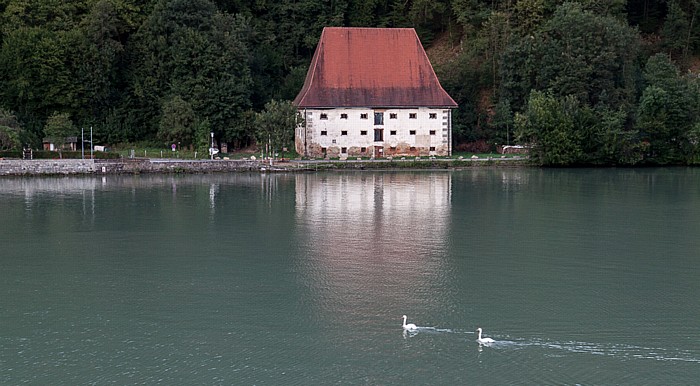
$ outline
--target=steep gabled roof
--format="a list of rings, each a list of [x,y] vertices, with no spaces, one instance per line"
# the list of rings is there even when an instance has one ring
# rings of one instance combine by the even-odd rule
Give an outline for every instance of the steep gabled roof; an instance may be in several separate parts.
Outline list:
[[[323,107],[415,107],[420,106],[453,108],[458,106],[441,86],[416,33],[413,28],[354,28],[326,27],[323,31],[309,68],[303,88],[294,100],[294,104],[300,108]]]

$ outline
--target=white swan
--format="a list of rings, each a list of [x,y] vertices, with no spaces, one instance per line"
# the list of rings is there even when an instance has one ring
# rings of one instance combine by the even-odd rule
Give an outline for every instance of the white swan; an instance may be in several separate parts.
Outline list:
[[[494,343],[496,341],[490,338],[482,338],[482,330],[481,328],[477,328],[478,338],[477,337],[477,342],[481,344],[486,344],[486,345]]]
[[[404,315],[402,316],[403,320],[402,326],[404,330],[410,330],[408,331],[417,330],[417,326],[415,324],[411,323],[407,324],[406,321],[407,321],[407,317],[408,316]]]

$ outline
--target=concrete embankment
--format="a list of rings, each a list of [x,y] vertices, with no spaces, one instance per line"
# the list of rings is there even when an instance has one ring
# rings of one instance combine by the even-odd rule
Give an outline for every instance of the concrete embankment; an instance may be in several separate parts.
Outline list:
[[[527,165],[525,159],[506,159],[420,159],[398,160],[331,160],[274,162],[253,160],[193,160],[147,159],[94,160],[70,159],[34,160],[0,160],[0,176],[61,175],[101,174],[177,173],[200,173],[256,171],[269,172],[302,171],[345,169],[363,170],[368,169],[444,169],[489,166],[511,167]]]

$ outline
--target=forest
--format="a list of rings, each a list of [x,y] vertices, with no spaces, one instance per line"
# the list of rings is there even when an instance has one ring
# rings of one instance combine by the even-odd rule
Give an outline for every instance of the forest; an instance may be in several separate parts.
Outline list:
[[[210,131],[217,142],[227,142],[232,149],[246,148],[279,129],[277,122],[289,122],[290,102],[300,89],[321,32],[324,26],[391,27],[415,27],[444,88],[460,106],[453,113],[453,147],[460,152],[488,152],[503,144],[529,145],[532,162],[549,166],[598,165],[700,165],[700,39],[699,0],[303,0],[283,1],[255,0],[0,0],[0,150],[42,146],[42,139],[79,135],[81,128],[93,128],[96,143],[117,145],[127,143],[179,144],[190,148],[207,149]],[[285,129],[280,140],[291,141],[294,130]]]

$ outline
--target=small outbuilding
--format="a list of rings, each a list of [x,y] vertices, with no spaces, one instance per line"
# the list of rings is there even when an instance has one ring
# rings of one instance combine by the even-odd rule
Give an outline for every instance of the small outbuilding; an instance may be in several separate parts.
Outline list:
[[[452,127],[451,110],[458,106],[442,87],[414,29],[410,28],[356,28],[326,27],[323,31],[308,71],[303,87],[293,102],[305,119],[295,132],[296,151],[307,157],[317,158],[340,157],[437,156],[451,156]]]
[[[81,143],[79,138],[74,136],[73,136],[60,139],[52,138],[44,138],[42,142],[43,142],[43,150],[56,151],[60,150],[69,151],[77,151],[81,149]],[[89,141],[83,141],[83,145],[85,148],[89,148]]]

